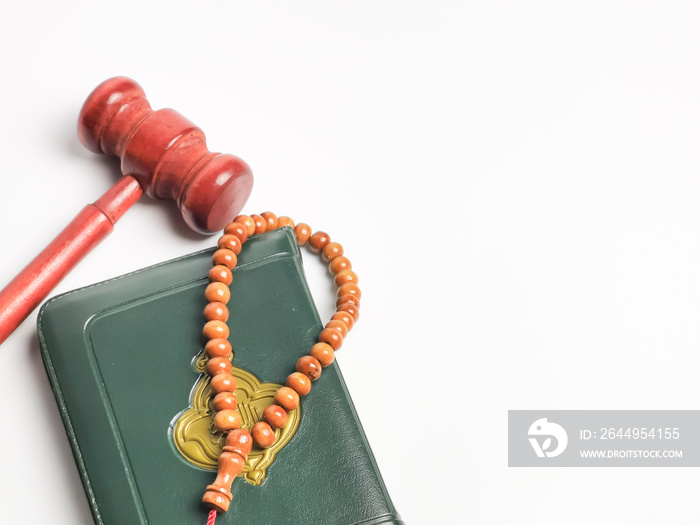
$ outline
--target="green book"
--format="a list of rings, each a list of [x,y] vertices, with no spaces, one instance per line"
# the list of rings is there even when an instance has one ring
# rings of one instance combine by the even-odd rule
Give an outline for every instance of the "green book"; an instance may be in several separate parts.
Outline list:
[[[222,437],[212,430],[208,377],[202,370],[204,292],[213,250],[205,250],[52,298],[41,307],[38,323],[42,355],[96,523],[108,525],[204,525],[208,512],[200,503],[204,490],[216,478],[216,460]],[[217,525],[295,524],[352,525],[404,524],[392,505],[337,364],[328,367],[281,431],[276,450],[252,452],[244,471],[232,484],[233,500],[228,512],[217,517]],[[229,324],[234,352],[234,373],[238,381],[237,395],[245,427],[253,424],[270,401],[277,384],[283,384],[297,361],[315,343],[322,326],[304,277],[301,257],[291,229],[287,228],[248,239],[234,272]]]

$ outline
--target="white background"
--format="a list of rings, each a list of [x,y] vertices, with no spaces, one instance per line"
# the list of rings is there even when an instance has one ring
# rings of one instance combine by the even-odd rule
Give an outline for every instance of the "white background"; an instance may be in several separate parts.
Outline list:
[[[507,409],[697,409],[700,390],[700,103],[700,7],[693,1],[482,2],[319,2],[164,2],[3,2],[0,18],[0,278],[7,283],[87,202],[92,202],[116,180],[115,163],[86,151],[77,139],[74,125],[83,100],[100,81],[115,75],[129,75],[143,86],[154,108],[174,107],[204,130],[211,150],[237,154],[251,164],[257,182],[244,212],[272,210],[328,231],[353,260],[363,292],[362,318],[337,356],[393,501],[408,525],[440,523],[527,524],[698,523],[698,469],[508,469],[507,464]],[[74,525],[92,521],[38,350],[34,313],[0,348],[0,523]],[[63,292],[211,246],[214,240],[189,233],[173,204],[143,200],[127,213],[112,233],[54,292]],[[323,267],[309,256],[305,267],[323,318],[330,316],[333,304]]]

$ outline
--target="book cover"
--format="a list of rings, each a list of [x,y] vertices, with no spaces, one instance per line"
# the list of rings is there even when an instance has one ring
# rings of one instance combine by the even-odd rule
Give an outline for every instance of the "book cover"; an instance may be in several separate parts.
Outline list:
[[[96,523],[108,525],[193,525],[206,522],[207,510],[199,503],[206,487],[216,476],[216,460],[222,437],[212,430],[208,380],[202,369],[204,291],[213,250],[205,250],[52,298],[44,304],[37,319],[42,355]],[[334,362],[323,374],[281,431],[280,446],[250,454],[245,470],[234,482],[230,511],[217,517],[217,524],[311,524],[357,525],[402,524],[385,487],[339,369]],[[229,324],[234,352],[234,373],[238,381],[237,395],[245,426],[251,426],[271,401],[277,384],[283,384],[296,362],[314,343],[323,327],[304,278],[301,257],[291,229],[286,228],[248,239],[234,272]]]

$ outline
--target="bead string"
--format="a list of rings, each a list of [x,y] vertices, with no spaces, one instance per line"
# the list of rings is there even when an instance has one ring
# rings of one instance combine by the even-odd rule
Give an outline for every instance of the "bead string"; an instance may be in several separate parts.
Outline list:
[[[331,242],[328,234],[321,231],[313,232],[307,223],[295,224],[291,218],[264,211],[261,215],[240,215],[227,225],[217,243],[218,248],[212,258],[213,266],[208,275],[210,282],[204,293],[208,303],[204,309],[205,322],[203,334],[208,340],[204,348],[207,358],[206,369],[211,377],[210,386],[216,394],[213,400],[215,427],[225,435],[225,445],[219,458],[219,471],[214,483],[208,486],[202,502],[211,509],[207,525],[213,525],[217,512],[226,512],[233,496],[229,490],[234,478],[242,471],[248,454],[252,449],[253,442],[260,448],[269,448],[276,440],[274,429],[283,428],[287,421],[289,412],[297,408],[302,397],[309,393],[312,382],[320,377],[322,370],[333,362],[337,351],[359,317],[359,302],[361,295],[357,277],[339,242]],[[250,432],[240,428],[242,421],[235,393],[236,381],[232,373],[230,333],[226,322],[229,316],[227,304],[231,296],[232,271],[237,264],[237,258],[249,236],[268,232],[284,226],[293,227],[298,246],[307,246],[328,264],[338,290],[337,309],[308,353],[296,362],[296,371],[288,376],[285,386],[279,387],[274,396],[274,403],[263,411],[262,420],[254,425]]]

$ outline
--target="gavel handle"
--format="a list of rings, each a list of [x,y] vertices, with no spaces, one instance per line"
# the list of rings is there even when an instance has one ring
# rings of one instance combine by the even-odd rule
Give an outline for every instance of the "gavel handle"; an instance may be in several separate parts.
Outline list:
[[[25,268],[0,292],[0,345],[13,332],[82,258],[112,231],[114,223],[135,203],[142,194],[142,189],[134,177],[128,175],[122,177],[119,181],[95,202],[86,206],[58,236]]]

